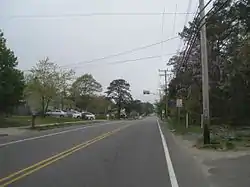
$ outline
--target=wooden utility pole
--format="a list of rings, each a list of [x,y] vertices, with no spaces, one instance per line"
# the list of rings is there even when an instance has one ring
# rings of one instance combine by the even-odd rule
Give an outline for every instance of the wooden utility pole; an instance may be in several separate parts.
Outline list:
[[[167,92],[168,80],[168,76],[171,74],[168,74],[168,70],[159,70],[160,75],[159,73],[160,78],[162,76],[164,76],[164,80],[165,84],[164,88],[165,94],[165,117],[167,120],[168,114],[168,97]],[[162,73],[164,74],[161,74]]]
[[[208,68],[208,64],[207,47],[206,28],[206,24],[204,4],[204,0],[199,0],[199,4],[201,20],[201,29],[200,33],[201,47],[201,53],[202,73],[202,86],[203,106],[203,132],[204,144],[209,144],[210,142],[210,132],[209,127],[210,123],[209,106],[209,87]]]

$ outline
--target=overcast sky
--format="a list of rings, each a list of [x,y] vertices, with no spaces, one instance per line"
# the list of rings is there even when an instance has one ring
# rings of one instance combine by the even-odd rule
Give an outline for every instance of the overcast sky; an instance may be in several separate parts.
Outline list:
[[[176,36],[183,28],[186,19],[186,15],[176,15],[176,20],[174,14],[166,14],[164,17],[164,31],[162,36],[162,15],[101,15],[83,16],[84,14],[103,13],[161,13],[165,10],[166,13],[174,13],[177,6],[177,12],[187,12],[188,8],[189,0],[83,0],[0,0],[0,27],[3,31],[9,47],[14,51],[19,61],[19,68],[23,70],[29,69],[36,64],[38,60],[45,58],[47,55],[54,62],[61,66],[67,65],[66,67],[75,69],[77,75],[81,75],[85,73],[90,73],[106,88],[113,79],[122,78],[129,82],[131,86],[131,90],[134,98],[146,101],[153,101],[158,97],[153,95],[144,97],[141,90],[146,89],[156,93],[160,83],[158,69],[166,69],[166,62],[171,56],[165,55],[163,59],[159,58],[123,63],[112,64],[112,62],[155,56],[165,54],[176,53],[181,40],[177,39],[164,43],[163,50],[160,44],[153,47],[116,57],[94,62],[87,64],[83,62],[154,43]],[[196,12],[198,0],[191,0],[191,6],[189,12]],[[192,19],[194,15],[189,15],[188,20]]]

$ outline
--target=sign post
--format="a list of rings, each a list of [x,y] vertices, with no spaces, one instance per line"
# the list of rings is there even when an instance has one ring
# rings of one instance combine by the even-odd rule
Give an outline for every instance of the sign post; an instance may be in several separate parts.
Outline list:
[[[180,108],[184,105],[182,103],[182,99],[177,99],[176,102],[177,111],[177,115],[178,125],[180,125]]]

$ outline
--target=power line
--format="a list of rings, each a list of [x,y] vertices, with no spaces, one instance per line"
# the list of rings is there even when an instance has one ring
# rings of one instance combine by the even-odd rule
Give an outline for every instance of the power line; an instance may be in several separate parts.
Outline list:
[[[107,63],[110,64],[118,64],[128,62],[138,61],[143,60],[151,59],[158,58],[162,57],[162,55],[157,55],[155,56],[144,57],[140,58],[127,60],[118,61]],[[167,56],[177,54],[175,53],[171,53],[167,54],[163,54],[163,56]]]
[[[151,56],[143,57],[134,59],[122,60],[110,62],[105,63],[102,65],[112,65],[125,63],[130,62],[145,60],[155,59],[157,58],[161,58],[163,56],[169,56],[177,54],[178,53],[171,53],[167,54],[159,55]],[[78,68],[84,67],[82,66],[75,66],[77,67],[73,67],[73,69]]]
[[[178,71],[177,69],[177,73],[183,65],[183,64],[187,62],[188,58],[191,53],[192,48],[194,44],[199,33],[199,31],[202,26],[202,24],[200,27],[196,29],[196,31],[191,34],[191,36],[188,41],[186,47],[186,49],[184,50],[181,62],[181,66],[179,66]],[[197,10],[195,14],[195,16],[193,20],[195,21],[201,13],[212,1],[213,0],[209,0],[203,8],[199,11],[199,4]],[[199,19],[198,25],[200,25],[200,23],[201,23],[204,18],[205,20],[204,16],[200,21]],[[214,8],[215,7],[213,7],[209,10],[212,11],[210,10]],[[206,13],[205,17],[207,15]]]
[[[156,59],[156,58],[160,58],[163,56],[161,55],[154,55],[156,56],[141,57],[142,58],[132,59],[124,60],[116,61],[105,63],[103,64],[108,65],[113,65],[125,63],[130,62],[145,60]],[[162,54],[165,56],[169,56],[177,54],[178,53],[171,53],[167,54]],[[77,67],[73,67],[73,69],[77,68],[81,68],[83,66],[75,66]],[[27,69],[25,70],[21,70],[24,72],[29,72],[31,71]],[[62,67],[64,66],[59,66]]]
[[[127,60],[118,61],[107,63],[110,64],[118,64],[130,62],[138,61],[143,60],[147,60],[151,59],[160,58],[162,57],[162,55],[158,55],[156,56],[152,56],[140,58]]]
[[[195,20],[196,20],[203,10],[205,10],[205,8],[214,0],[209,0],[203,8],[199,11],[199,4],[197,9],[195,15],[196,16],[192,19]],[[187,23],[188,18],[187,20],[188,16],[189,15],[186,15],[185,26]],[[204,19],[203,17],[199,22],[199,25],[202,21],[202,19]],[[188,1],[190,2],[190,6],[191,8],[191,4],[192,0]],[[189,8],[188,11],[190,11]],[[190,40],[192,37],[191,35],[191,37]],[[190,42],[189,40],[188,43]],[[188,44],[187,47],[189,46]],[[184,54],[185,56],[185,51]]]
[[[164,26],[165,18],[164,20],[165,16],[164,14],[165,12],[165,6],[163,12],[162,16],[162,20],[161,27],[162,25],[161,32],[161,36],[163,40],[164,37]],[[161,54],[163,54],[164,47],[164,43],[161,43]],[[162,59],[163,61],[163,57],[162,55]]]
[[[188,41],[187,46],[183,54],[182,62],[184,60],[185,56],[187,50],[189,50],[188,48],[190,44],[191,41],[192,46],[195,42],[196,38],[198,35],[198,33],[200,29],[198,28],[194,34],[193,32],[189,40]],[[198,7],[195,15],[197,15],[194,17],[194,21],[196,20],[203,10],[205,10],[205,9],[212,1],[213,0],[209,0],[204,7],[199,11],[199,9],[199,7]],[[206,18],[204,17],[200,19],[198,23],[199,26],[200,24],[203,20],[204,19]],[[213,7],[209,10],[211,11],[214,7]],[[209,12],[205,15],[205,16],[209,14]],[[198,14],[198,11],[200,12]],[[202,27],[201,25],[200,28]]]
[[[159,44],[167,42],[174,39],[178,38],[178,36],[174,37],[164,40],[151,44],[140,47],[125,51],[113,54],[99,58],[96,58],[88,61],[84,61],[73,64],[65,65],[61,67],[73,66],[71,65],[86,64],[92,63],[94,62],[103,60],[119,56],[127,54],[140,50],[152,47],[156,45],[160,45]]]
[[[192,50],[193,46],[194,45],[198,35],[201,27],[205,24],[206,24],[206,20],[201,26],[200,24],[204,19],[208,20],[210,18],[220,11],[229,1],[230,3],[230,0],[226,0],[217,10],[210,15],[209,14],[213,11],[215,7],[214,6],[207,12],[205,16],[200,19],[198,23],[199,26],[193,36],[194,36],[192,40],[193,40],[188,50],[188,52],[184,60],[183,62],[182,60],[182,65],[178,67],[182,67],[184,63],[186,63],[188,60]],[[211,0],[204,6],[203,11],[208,5],[208,4],[212,2],[212,0]],[[206,16],[209,15],[209,17]],[[187,46],[188,48],[188,45]],[[184,54],[185,56],[185,53]]]
[[[53,15],[22,15],[4,16],[6,17],[2,16],[0,18],[57,18],[74,17],[83,17],[100,16],[159,16],[163,14],[163,13],[159,12],[129,12],[117,13],[101,12],[97,13],[99,12],[95,13],[79,13],[71,14]],[[184,15],[195,14],[192,12],[176,12],[178,13],[172,12],[164,12],[164,16],[165,15],[171,15],[175,14],[180,15]]]
[[[188,5],[187,12],[189,12],[191,8],[192,2],[192,0],[189,0]],[[190,15],[186,14],[184,24],[184,28],[186,26],[189,16]],[[182,42],[181,39],[178,47],[178,50],[176,51],[180,52],[180,50]],[[195,18],[198,13],[198,7],[195,14]],[[184,49],[185,44],[185,42],[183,47]]]
[[[189,0],[187,11],[188,13],[190,11],[192,3],[192,0]],[[184,23],[184,27],[186,25],[189,17],[189,14],[186,14]],[[199,12],[197,11],[196,11],[195,15]]]
[[[172,35],[176,34],[175,33],[176,17],[177,7],[177,4],[176,4],[174,17],[173,26],[173,34]]]

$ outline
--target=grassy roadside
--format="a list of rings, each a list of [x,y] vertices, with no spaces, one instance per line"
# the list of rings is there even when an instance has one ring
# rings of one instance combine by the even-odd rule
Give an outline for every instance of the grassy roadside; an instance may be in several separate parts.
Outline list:
[[[52,129],[65,127],[78,125],[89,124],[102,122],[104,120],[97,120],[91,121],[87,120],[89,121],[85,120],[87,121],[80,121],[64,122],[59,123],[44,125],[38,125],[34,128],[29,127],[27,128],[31,130],[35,130],[39,131]]]
[[[31,125],[31,116],[10,116],[12,117],[4,118],[0,119],[0,128],[15,127],[23,127]],[[41,117],[37,117],[36,120],[36,125],[45,124],[58,123],[69,122],[73,122],[82,121],[81,119],[77,119],[65,117],[65,118],[47,117],[43,118]]]
[[[190,133],[199,134],[203,133],[202,132],[202,129],[198,126],[194,126],[190,125],[188,126],[190,127],[186,128],[185,124],[182,120],[179,124],[176,119],[171,118],[166,121],[166,122],[169,129],[176,134],[183,135]]]
[[[202,133],[203,129],[202,129],[198,126],[192,126],[190,125],[187,129],[182,121],[182,123],[178,124],[176,120],[172,119],[168,119],[166,123],[168,128],[175,134],[177,135],[181,135],[184,139],[190,139],[190,137],[194,139],[195,140],[195,144],[194,146],[199,149],[210,149],[220,151],[235,150],[233,151],[241,150],[245,150],[250,148],[250,128],[241,127],[235,128],[228,126],[223,125],[219,126],[211,126],[210,136],[211,140],[211,144],[205,145],[203,143]]]

